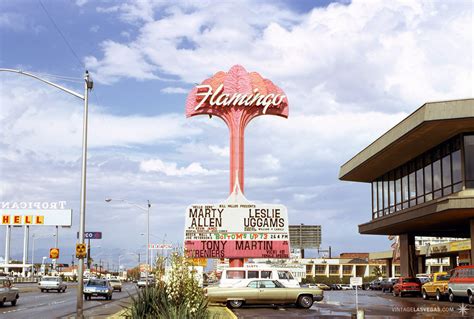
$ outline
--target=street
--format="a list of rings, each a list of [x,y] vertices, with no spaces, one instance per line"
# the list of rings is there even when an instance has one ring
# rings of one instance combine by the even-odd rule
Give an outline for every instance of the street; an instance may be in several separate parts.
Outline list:
[[[462,302],[451,303],[447,301],[438,302],[433,300],[426,301],[418,297],[394,297],[388,293],[382,293],[379,291],[359,291],[359,309],[364,309],[366,318],[464,318],[468,318],[473,316],[468,309],[462,317],[461,311]],[[346,318],[351,316],[355,311],[355,290],[349,291],[325,291],[325,296],[323,301],[317,302],[308,310],[297,308],[294,306],[284,307],[262,306],[250,306],[232,311],[240,318],[247,319],[254,318]]]
[[[0,318],[5,319],[35,318],[42,319],[59,318],[73,316],[76,308],[76,286],[71,285],[64,293],[48,292],[50,293],[41,293],[38,288],[37,291],[20,293],[20,297],[17,306],[11,306],[8,302],[2,307],[0,307]],[[112,301],[107,301],[103,298],[94,298],[90,301],[84,301],[84,315],[87,317],[104,317],[115,313],[119,311],[128,304],[129,295],[136,294],[136,284],[124,283],[123,285],[122,292],[114,291]]]

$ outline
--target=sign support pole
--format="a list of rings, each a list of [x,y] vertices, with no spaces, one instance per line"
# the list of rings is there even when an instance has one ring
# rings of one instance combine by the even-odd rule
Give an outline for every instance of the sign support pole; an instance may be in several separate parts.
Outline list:
[[[28,248],[29,230],[29,226],[25,225],[24,228],[24,234],[23,253],[23,261],[22,276],[25,277],[26,277],[26,266],[25,266],[27,262]]]
[[[8,225],[6,231],[6,235],[5,254],[5,264],[8,265],[9,263],[10,257],[10,243],[11,231],[11,227],[12,226]],[[9,270],[8,266],[6,266],[4,269],[7,274],[9,271]]]

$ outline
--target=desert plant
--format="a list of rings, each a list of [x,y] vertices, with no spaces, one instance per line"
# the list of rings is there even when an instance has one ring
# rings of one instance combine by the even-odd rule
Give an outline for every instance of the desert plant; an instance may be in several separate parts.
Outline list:
[[[194,277],[189,265],[184,257],[175,253],[170,260],[171,268],[165,269],[166,259],[158,259],[155,275],[157,279],[157,284],[151,287],[147,287],[140,291],[136,296],[132,296],[132,303],[127,316],[133,318],[154,318],[173,319],[190,318],[201,319],[208,318],[207,300],[202,289]]]

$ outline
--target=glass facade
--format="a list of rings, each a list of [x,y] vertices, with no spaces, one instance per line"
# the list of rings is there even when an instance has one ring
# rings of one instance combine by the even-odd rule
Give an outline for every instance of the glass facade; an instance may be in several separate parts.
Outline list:
[[[389,172],[372,182],[372,207],[373,219],[388,215],[463,190],[463,175],[465,176],[465,187],[474,188],[474,135],[459,135],[430,150],[407,163]],[[462,164],[464,150],[465,165]],[[463,166],[465,171],[463,174]]]

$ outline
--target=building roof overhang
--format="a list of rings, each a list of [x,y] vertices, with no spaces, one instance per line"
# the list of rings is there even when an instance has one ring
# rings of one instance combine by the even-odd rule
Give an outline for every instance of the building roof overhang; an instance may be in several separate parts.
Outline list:
[[[401,165],[459,133],[474,131],[474,99],[458,100],[426,103],[402,121],[388,131],[340,167],[339,180],[362,182],[371,182],[385,173]]]
[[[458,193],[422,204],[416,206],[412,208],[375,219],[370,222],[359,225],[359,233],[364,234],[389,235],[397,235],[409,233],[419,236],[450,237],[465,238],[469,238],[470,234],[470,224],[469,220],[474,219],[474,190],[465,190]]]

